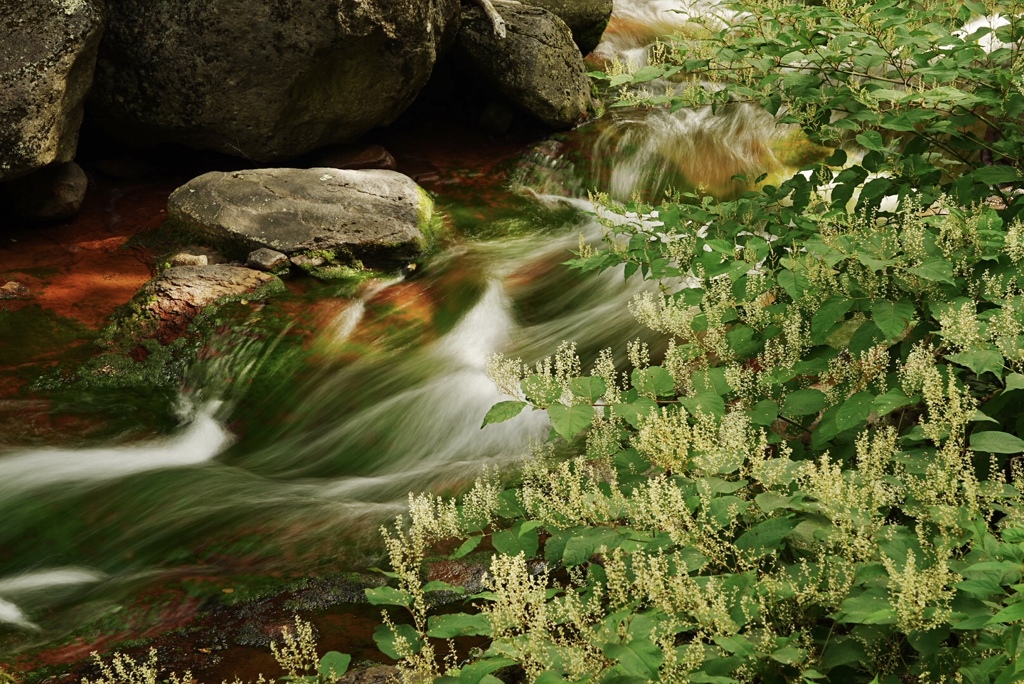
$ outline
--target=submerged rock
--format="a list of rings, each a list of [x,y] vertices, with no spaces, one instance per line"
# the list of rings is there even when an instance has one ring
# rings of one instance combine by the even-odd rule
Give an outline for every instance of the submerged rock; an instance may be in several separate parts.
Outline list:
[[[154,337],[165,343],[183,333],[191,321],[205,308],[229,297],[250,296],[260,296],[283,288],[281,281],[275,276],[248,268],[224,264],[203,266],[177,266],[168,269],[144,285],[130,306],[134,311],[134,321],[140,329],[127,331],[142,337]]]
[[[54,221],[68,219],[77,214],[85,198],[88,185],[88,179],[84,171],[74,161],[56,166],[48,167],[29,175],[11,182],[7,187],[15,213],[26,219],[41,221]]]
[[[481,77],[494,86],[517,106],[551,127],[558,129],[570,128],[586,118],[589,100],[590,86],[582,56],[569,29],[563,21],[545,9],[501,0],[495,0],[494,5],[506,23],[507,35],[503,39],[495,36],[493,26],[479,7],[466,7],[463,11],[463,24],[459,34],[459,46]]]
[[[571,30],[574,40],[583,55],[590,53],[598,45],[611,17],[613,6],[613,0],[520,0],[525,4],[543,8],[561,18]]]
[[[424,190],[408,177],[393,171],[317,168],[313,169],[262,169],[227,173],[213,172],[197,177],[171,194],[168,204],[168,218],[182,228],[202,234],[216,242],[239,246],[246,252],[265,247],[290,256],[350,265],[358,261],[368,266],[399,266],[417,257],[426,246],[433,217],[433,203]]]
[[[3,0],[0,16],[0,180],[16,178],[51,164],[72,161],[76,150],[78,134],[83,115],[83,101],[92,81],[103,24],[101,5],[90,0]]]
[[[459,22],[459,0],[160,0],[119,0],[111,3],[108,27],[101,50],[90,105],[97,122],[113,135],[125,141],[145,146],[160,142],[173,142],[263,161],[293,157],[327,144],[352,141],[372,128],[390,123],[411,104],[429,77],[438,56],[452,41]]]

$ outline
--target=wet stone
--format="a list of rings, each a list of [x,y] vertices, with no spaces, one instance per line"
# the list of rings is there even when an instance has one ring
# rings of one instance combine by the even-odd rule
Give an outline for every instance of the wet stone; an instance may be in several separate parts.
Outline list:
[[[24,298],[29,296],[29,288],[23,284],[16,281],[9,281],[0,287],[0,300],[5,299],[17,299]]]
[[[251,268],[261,271],[272,272],[285,268],[289,265],[289,258],[284,254],[275,250],[263,248],[252,251],[248,256],[246,265]]]

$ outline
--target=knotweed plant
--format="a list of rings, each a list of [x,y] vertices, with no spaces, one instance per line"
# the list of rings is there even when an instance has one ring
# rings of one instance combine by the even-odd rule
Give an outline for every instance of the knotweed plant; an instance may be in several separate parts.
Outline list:
[[[624,95],[619,105],[662,107],[759,105],[831,153],[777,184],[747,178],[749,193],[727,200],[675,191],[660,204],[616,204],[595,195],[606,221],[606,249],[582,245],[571,266],[585,272],[616,267],[661,284],[629,305],[639,325],[665,336],[662,356],[637,341],[600,353],[588,374],[571,343],[533,365],[499,356],[489,368],[496,385],[510,398],[491,408],[484,425],[511,419],[527,408],[547,410],[553,429],[550,444],[538,446],[511,488],[483,481],[461,501],[414,499],[411,516],[386,533],[397,587],[368,591],[371,600],[404,606],[410,618],[386,623],[378,639],[400,658],[409,681],[493,681],[524,676],[531,681],[820,682],[1024,682],[1024,438],[1024,289],[1019,271],[1024,258],[1022,8],[1010,1],[943,3],[888,0],[827,0],[823,3],[740,2],[733,26],[710,25],[659,48],[660,63],[595,77]],[[466,540],[453,555],[459,559],[490,543],[485,591],[467,598],[465,613],[432,614],[430,592],[457,588],[424,581],[424,563],[447,535]],[[714,86],[666,88],[653,98],[642,89],[657,79]]]

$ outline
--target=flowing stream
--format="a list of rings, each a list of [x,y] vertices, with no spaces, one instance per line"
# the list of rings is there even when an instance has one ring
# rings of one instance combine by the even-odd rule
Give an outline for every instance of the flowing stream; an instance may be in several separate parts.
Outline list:
[[[510,422],[479,429],[485,412],[502,398],[485,374],[488,359],[498,352],[532,362],[552,353],[562,340],[575,341],[586,364],[605,346],[623,356],[625,343],[639,332],[625,304],[647,284],[614,271],[583,277],[563,266],[580,237],[597,243],[603,231],[586,199],[588,190],[603,190],[625,200],[638,193],[655,198],[670,187],[690,186],[732,192],[732,175],[780,165],[772,146],[781,138],[770,116],[749,108],[736,108],[716,117],[707,112],[620,112],[527,151],[514,177],[523,197],[500,209],[486,209],[472,227],[460,220],[455,241],[414,276],[371,282],[352,298],[333,297],[329,287],[269,305],[263,315],[306,317],[316,321],[308,335],[293,335],[287,327],[270,339],[232,331],[217,342],[223,353],[206,355],[186,371],[186,382],[176,396],[82,396],[80,410],[115,427],[101,437],[55,434],[47,445],[0,443],[0,633],[13,648],[39,643],[113,611],[147,590],[180,576],[273,572],[293,576],[381,562],[376,530],[380,523],[400,512],[409,491],[458,492],[487,466],[513,463],[550,432],[545,413],[527,411]],[[641,64],[653,38],[686,26],[690,17],[712,9],[684,0],[622,0],[598,56]],[[132,424],[147,417],[145,429]]]

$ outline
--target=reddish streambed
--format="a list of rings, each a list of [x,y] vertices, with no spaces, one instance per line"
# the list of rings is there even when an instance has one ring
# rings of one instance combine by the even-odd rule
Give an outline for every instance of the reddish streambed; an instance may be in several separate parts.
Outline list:
[[[20,358],[0,358],[0,433],[19,439],[25,435],[70,434],[90,427],[73,417],[50,415],[46,398],[34,394],[30,387],[32,372],[89,354],[89,339],[153,274],[155,253],[132,238],[161,226],[166,216],[166,198],[177,186],[205,170],[192,164],[176,169],[159,169],[141,180],[115,180],[97,171],[87,159],[82,162],[90,176],[89,195],[80,213],[70,222],[41,226],[19,224],[5,228],[0,249],[0,285],[12,280],[28,288],[22,297],[0,300],[0,311],[17,312],[31,307],[77,323],[83,334],[52,349],[20,354]],[[46,675],[46,682],[73,682],[97,672],[86,660],[91,652],[123,651],[142,661],[151,645],[158,649],[161,667],[179,672],[191,670],[198,680],[208,682],[282,675],[266,644],[298,613],[315,624],[320,649],[351,653],[355,661],[389,662],[376,648],[371,636],[379,621],[379,609],[356,601],[359,591],[353,580],[336,575],[288,589],[285,579],[267,578],[273,587],[260,597],[227,604],[215,597],[233,594],[232,578],[204,576],[185,581],[178,575],[166,585],[133,596],[109,632],[96,628],[22,654],[6,665],[16,671]],[[379,141],[397,160],[399,168],[437,196],[441,207],[479,207],[477,215],[507,204],[511,195],[503,187],[510,161],[541,135],[537,130],[518,131],[502,140],[442,122],[419,128],[399,128],[382,135]],[[385,308],[406,325],[421,325],[437,305],[419,283],[403,283],[368,305]],[[338,304],[332,301],[294,312],[307,320],[299,329],[314,330],[337,314]],[[239,645],[239,630],[251,632],[251,646]],[[299,294],[307,287],[298,278],[287,285]],[[238,163],[219,159],[210,169]],[[360,335],[375,335],[372,322]],[[221,567],[245,566],[242,558]]]

